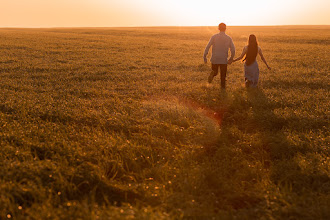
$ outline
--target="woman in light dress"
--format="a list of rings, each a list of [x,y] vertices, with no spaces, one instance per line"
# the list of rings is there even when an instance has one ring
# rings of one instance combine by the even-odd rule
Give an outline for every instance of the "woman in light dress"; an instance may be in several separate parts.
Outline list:
[[[245,56],[244,60],[242,61],[245,61],[244,67],[245,79],[245,83],[246,87],[257,87],[258,83],[259,75],[259,69],[258,64],[256,58],[258,54],[259,54],[262,60],[266,65],[269,70],[271,70],[271,69],[268,65],[262,53],[261,49],[258,45],[257,40],[255,35],[251,34],[249,37],[248,44],[249,45],[245,46],[240,57],[237,58],[232,61],[235,62],[239,60],[240,60]]]

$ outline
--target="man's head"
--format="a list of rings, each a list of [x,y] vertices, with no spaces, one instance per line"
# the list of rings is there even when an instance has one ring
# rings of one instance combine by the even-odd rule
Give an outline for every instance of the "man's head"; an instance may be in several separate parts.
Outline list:
[[[221,32],[225,32],[226,30],[226,24],[222,23],[220,23],[218,27],[218,28]]]

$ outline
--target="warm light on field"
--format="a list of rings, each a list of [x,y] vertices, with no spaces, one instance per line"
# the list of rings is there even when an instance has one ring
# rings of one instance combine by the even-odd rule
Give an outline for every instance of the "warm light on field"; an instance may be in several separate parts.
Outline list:
[[[60,26],[64,27],[81,26],[87,27],[94,26],[104,27],[111,26],[179,26],[212,26],[222,21],[232,25],[330,25],[330,17],[327,12],[330,7],[330,1],[326,0],[270,0],[266,1],[262,0],[253,0],[247,1],[243,0],[231,1],[207,0],[202,1],[192,0],[169,0],[165,1],[159,0],[88,0],[81,1],[75,0],[62,0],[54,1],[32,0],[30,1],[20,0],[14,1],[3,1],[0,6],[4,9],[0,15],[0,27],[49,27]]]
[[[239,55],[250,33],[256,34],[265,57],[274,71],[268,71],[258,58],[260,70],[259,88],[244,88],[244,64],[237,62],[228,66],[227,85],[226,90],[220,89],[220,76],[216,77],[211,84],[206,84],[211,68],[203,63],[203,51],[210,37],[218,30],[214,27],[71,28],[42,28],[38,29],[2,28],[0,32],[0,219],[209,219],[329,219],[329,114],[329,90],[330,30],[328,26],[262,27],[230,27],[229,34],[234,41]]]

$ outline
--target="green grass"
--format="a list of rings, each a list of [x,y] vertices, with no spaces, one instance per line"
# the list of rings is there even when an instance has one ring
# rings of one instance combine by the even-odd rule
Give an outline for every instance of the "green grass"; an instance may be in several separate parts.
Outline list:
[[[229,66],[226,91],[220,91],[219,76],[210,87],[206,84],[210,66],[202,64],[203,51],[210,37],[218,31],[212,27],[189,27],[85,29],[0,29],[0,219],[106,219],[110,218],[165,219],[193,218],[198,219],[330,219],[329,96],[330,30],[328,26],[278,27],[229,27],[228,33],[233,39],[239,55],[250,33],[254,33],[257,37],[264,54],[273,71],[268,71],[259,60],[260,78],[259,89],[246,90],[243,86],[243,64],[238,62]]]

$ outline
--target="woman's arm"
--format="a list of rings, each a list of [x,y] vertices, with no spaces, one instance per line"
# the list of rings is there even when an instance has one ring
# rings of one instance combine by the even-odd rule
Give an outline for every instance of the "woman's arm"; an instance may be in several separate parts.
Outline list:
[[[242,52],[240,56],[237,58],[232,61],[235,62],[242,59],[246,53],[247,51],[245,47],[244,47]]]
[[[261,48],[260,47],[259,51],[258,51],[260,56],[262,60],[265,64],[270,71],[271,69],[267,63],[263,55]]]

